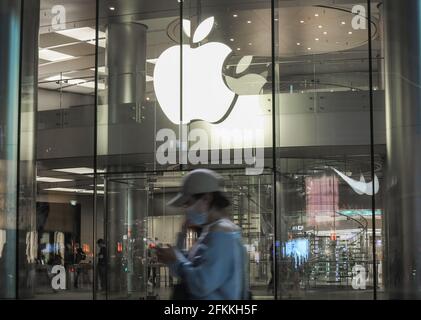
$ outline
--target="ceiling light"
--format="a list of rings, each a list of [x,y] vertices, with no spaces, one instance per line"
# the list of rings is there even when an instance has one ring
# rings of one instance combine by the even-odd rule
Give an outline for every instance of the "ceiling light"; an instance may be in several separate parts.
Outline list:
[[[301,20],[300,23],[303,24],[304,22],[304,20]]]
[[[241,49],[242,48],[237,48],[237,51],[240,51]]]
[[[115,7],[109,7],[109,10],[114,11],[115,9]]]
[[[311,50],[311,47],[308,47],[307,50]]]
[[[249,46],[253,45],[251,44],[253,43],[248,43]]]
[[[149,101],[151,99],[148,97],[146,97],[146,100]]]
[[[347,23],[344,21],[342,21],[341,24],[344,25]]]
[[[75,82],[78,81],[82,81],[82,82],[74,83],[71,83],[73,81],[71,79],[70,81],[71,84],[76,84],[76,85],[88,88],[95,89],[95,82],[94,80],[90,81],[87,81],[83,82],[83,80],[81,79],[74,79]],[[101,90],[105,90],[105,88],[106,88],[104,83],[98,83],[98,89]]]
[[[77,188],[61,188],[57,187],[59,188],[49,188],[43,189],[47,191],[66,192],[78,193],[87,194],[93,194],[94,192],[94,190],[90,190]],[[104,194],[104,191],[98,189],[97,194]]]
[[[324,27],[321,25],[318,26],[319,30],[320,29]]]
[[[51,76],[47,78],[44,79],[44,81],[60,81],[69,79],[69,77],[60,75],[54,75],[56,76]]]
[[[320,15],[317,13],[313,16],[318,17]]]
[[[249,24],[251,24],[251,21],[249,20],[246,22]]]
[[[236,18],[239,16],[236,14],[234,14],[233,17]]]
[[[93,89],[95,88],[95,81],[93,80],[87,81],[83,79],[71,79],[68,77],[62,77],[63,80],[67,80],[64,82],[70,85],[73,85],[85,87]],[[105,84],[103,83],[98,83],[98,89],[103,90],[105,89]],[[54,77],[47,78],[46,80],[54,80],[55,77],[57,78],[56,81],[60,80],[59,76],[55,76]]]
[[[90,193],[94,191],[90,190],[75,188],[71,188],[58,187],[54,188],[47,188],[43,190],[50,191],[55,191],[68,192],[85,193]]]
[[[302,44],[298,42],[297,41],[297,46],[300,46]]]
[[[352,33],[352,31],[350,31],[347,33],[351,35]]]
[[[155,58],[153,59],[148,59],[146,60],[147,62],[152,64],[156,64],[156,63],[158,59],[159,58]]]
[[[78,167],[76,168],[69,168],[57,169],[53,169],[53,171],[63,172],[67,173],[80,174],[90,174],[94,173],[94,170],[92,168],[84,167]],[[97,170],[97,172],[104,172],[104,170]]]
[[[235,40],[232,38],[229,40],[232,42]]]
[[[315,41],[319,41],[319,38],[315,38]]]
[[[323,33],[324,35],[328,35],[326,34],[329,32],[325,31]]]
[[[104,66],[100,67],[98,67],[98,72],[100,73],[104,73],[105,75],[106,71],[106,67]],[[95,71],[95,68],[90,68],[90,70]]]
[[[58,52],[53,50],[47,49],[41,49],[39,52],[39,58],[43,60],[51,61],[55,62],[56,61],[68,60],[76,57],[74,57],[74,56]]]
[[[95,44],[96,35],[96,31],[94,28],[88,27],[80,27],[82,28],[77,28],[62,30],[56,31],[56,33],[72,38],[76,39],[80,41],[91,41],[88,43],[92,43],[91,39]],[[98,36],[101,40],[101,38],[105,38],[105,33],[100,31],[98,32]]]
[[[71,179],[53,178],[54,177],[36,177],[36,181],[41,182],[54,183],[63,182],[74,181]]]

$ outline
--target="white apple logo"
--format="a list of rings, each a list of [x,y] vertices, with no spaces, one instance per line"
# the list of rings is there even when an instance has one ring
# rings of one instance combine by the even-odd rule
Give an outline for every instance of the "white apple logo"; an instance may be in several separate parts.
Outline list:
[[[192,48],[188,45],[176,46],[166,49],[157,60],[154,71],[154,88],[157,99],[163,111],[172,123],[180,124],[180,80],[182,81],[182,123],[188,123],[194,120],[204,120],[211,123],[217,122],[224,117],[234,100],[235,94],[226,85],[222,76],[222,69],[226,58],[232,51],[227,45],[217,42],[210,42],[196,48]],[[214,17],[210,17],[202,22],[195,31],[193,38],[193,43],[198,43],[207,37],[214,25]],[[183,19],[183,30],[190,38],[190,21]],[[182,54],[183,71],[180,79],[180,54]]]

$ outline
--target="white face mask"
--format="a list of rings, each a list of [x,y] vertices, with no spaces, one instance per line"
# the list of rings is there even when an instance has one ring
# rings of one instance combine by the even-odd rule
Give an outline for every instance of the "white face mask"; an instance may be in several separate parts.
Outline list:
[[[197,209],[197,206],[200,200],[200,199],[197,201],[191,206],[186,209],[186,218],[189,224],[197,226],[200,226],[206,224],[208,219],[208,213],[206,212],[201,211]]]

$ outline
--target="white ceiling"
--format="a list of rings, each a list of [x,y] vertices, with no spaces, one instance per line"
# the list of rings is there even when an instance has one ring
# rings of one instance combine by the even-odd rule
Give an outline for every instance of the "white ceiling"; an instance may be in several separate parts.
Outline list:
[[[40,48],[69,56],[66,60],[48,61],[43,54],[40,63],[39,72],[40,88],[84,94],[94,94],[95,64],[95,0],[73,0],[66,5],[67,18],[65,31],[71,30],[82,31],[69,36],[66,32],[52,29],[51,24],[51,13],[48,9],[59,2],[51,0],[43,0],[41,7],[42,19],[41,23]],[[278,19],[279,27],[279,57],[288,60],[292,58],[302,62],[309,55],[347,52],[346,59],[352,59],[352,53],[361,55],[358,49],[367,42],[367,30],[353,30],[350,26],[352,15],[348,12],[342,10],[327,8],[297,6],[297,7],[280,7]],[[270,9],[248,9],[243,11],[221,10],[221,7],[213,7],[206,13],[216,15],[216,28],[209,37],[209,41],[223,41],[232,48],[234,53],[239,56],[250,55],[266,57],[270,63],[271,47],[271,24]],[[167,48],[176,44],[178,36],[178,17],[165,14],[165,18],[152,18],[135,20],[148,26],[147,43],[147,59],[155,59]],[[102,40],[98,52],[100,56],[99,61],[104,61],[105,29],[101,28],[100,36]],[[153,74],[153,64],[147,63],[147,74],[150,78]],[[92,37],[86,37],[86,30],[91,30]],[[147,91],[152,91],[152,83],[148,82]],[[376,25],[373,27],[373,37],[377,31]],[[100,83],[99,89],[105,87],[104,83]],[[100,64],[101,72],[105,69]],[[322,67],[318,70],[322,74]]]

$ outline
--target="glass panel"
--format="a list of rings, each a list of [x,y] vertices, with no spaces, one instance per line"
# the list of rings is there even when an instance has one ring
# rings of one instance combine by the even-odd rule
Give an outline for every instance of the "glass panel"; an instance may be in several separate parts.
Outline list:
[[[230,209],[233,221],[241,227],[243,232],[243,239],[249,254],[249,278],[250,288],[254,297],[264,299],[273,298],[271,267],[271,245],[274,240],[273,209],[271,193],[273,181],[270,168],[273,167],[272,156],[272,80],[271,1],[193,1],[183,1],[182,60],[182,94],[181,101],[182,129],[189,134],[185,141],[189,149],[188,158],[183,168],[191,168],[208,166],[217,170],[225,176],[232,203]],[[198,155],[197,149],[212,150],[201,159]],[[227,172],[222,170],[230,168]]]
[[[106,199],[104,212],[106,245],[108,254],[106,298],[165,299],[170,298],[171,286],[178,280],[170,278],[167,268],[156,264],[149,245],[154,242],[174,244],[185,212],[165,207],[168,199],[178,191],[184,171],[198,166],[215,168],[232,183],[228,189],[233,198],[232,214],[235,222],[243,228],[250,255],[250,280],[255,296],[272,297],[273,291],[267,288],[270,281],[270,245],[274,237],[271,179],[272,122],[271,105],[272,84],[270,79],[271,47],[270,1],[256,3],[252,1],[185,1],[181,2],[155,1],[128,1],[124,7],[100,0],[100,36],[104,36],[104,55],[98,55],[98,82],[105,85],[98,93],[98,169],[104,174]],[[126,229],[129,224],[131,194],[137,188],[144,188],[149,193],[138,197],[143,204],[148,198],[149,204],[136,221],[138,234],[133,240],[136,246],[147,245],[135,252],[124,242],[130,238]],[[186,24],[183,31],[180,21],[180,12]],[[133,261],[133,268],[124,268],[129,261]],[[148,225],[147,231],[142,224],[146,217]],[[224,171],[236,166],[239,171]],[[191,233],[190,246],[195,239]]]
[[[19,175],[18,242],[18,281],[17,285],[18,291],[18,298],[32,298],[34,293],[35,279],[34,275],[36,270],[37,252],[36,199],[36,128],[38,88],[38,49],[39,27],[39,15],[40,9],[38,1],[23,2],[22,45],[21,73],[20,144]]]
[[[59,1],[41,0],[40,7],[39,63],[38,70],[38,127],[36,139],[37,149],[37,177],[36,232],[33,239],[35,245],[34,293],[33,298],[46,299],[92,299],[94,275],[94,241],[93,237],[94,223],[94,162],[95,60],[96,0],[85,1],[75,0],[65,2]]]
[[[302,2],[300,6],[288,6],[279,1],[278,6],[279,31],[277,59],[279,66],[279,140],[280,158],[277,162],[278,180],[277,188],[278,216],[278,290],[280,298],[333,299],[373,299],[373,265],[374,261],[372,246],[372,212],[373,180],[375,187],[375,193],[379,193],[378,183],[371,175],[370,91],[368,53],[368,36],[366,16],[366,7],[362,6],[363,17],[354,14],[356,2],[341,3],[341,7],[333,6],[328,0],[321,6],[313,6],[312,1]],[[378,20],[372,22],[372,37],[377,36]],[[382,210],[374,212],[376,221],[381,222]]]
[[[98,119],[97,164],[99,169],[109,172],[130,172],[171,168],[174,164],[161,166],[156,160],[155,151],[162,142],[156,143],[157,132],[162,128],[178,132],[178,127],[168,119],[163,110],[158,104],[155,95],[154,69],[158,58],[165,50],[174,45],[174,40],[171,35],[174,25],[179,16],[179,3],[175,1],[157,0],[159,1],[127,1],[123,4],[113,3],[106,1],[99,1],[99,30],[101,53],[98,57],[98,108],[97,115]],[[177,93],[179,86],[175,83],[171,83],[171,90]]]
[[[192,0],[183,2],[183,20],[185,25],[182,34],[182,51],[183,61],[181,109],[183,128],[188,135],[185,139],[190,151],[185,154],[188,158],[185,164],[191,166],[208,164],[216,168],[247,167],[246,175],[261,174],[263,168],[272,167],[271,155],[272,145],[272,120],[270,99],[272,94],[271,71],[271,1],[200,1]],[[197,154],[197,149],[213,150],[201,158]]]
[[[0,298],[16,299],[16,243],[17,207],[17,172],[19,137],[18,125],[19,117],[19,106],[20,84],[19,69],[21,22],[21,1],[1,1],[0,6],[0,26],[1,30],[0,37],[0,53],[1,57],[0,68],[2,78],[0,82],[0,126],[1,130],[0,151],[0,271]]]

